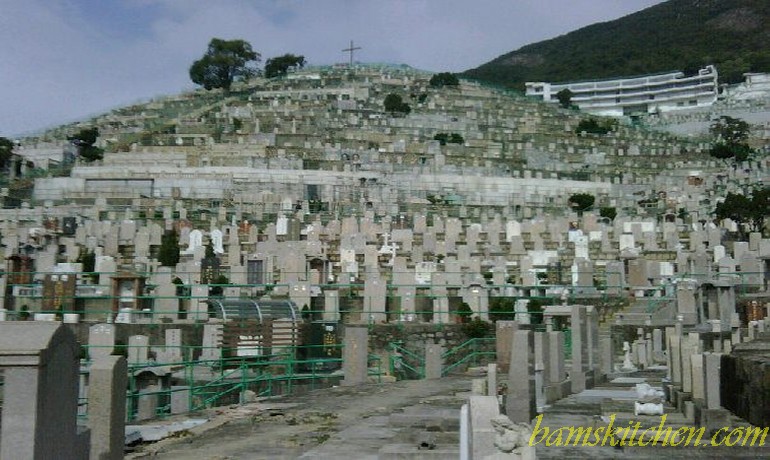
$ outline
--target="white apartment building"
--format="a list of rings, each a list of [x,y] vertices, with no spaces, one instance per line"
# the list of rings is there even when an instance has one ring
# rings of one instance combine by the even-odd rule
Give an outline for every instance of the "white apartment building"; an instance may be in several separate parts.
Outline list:
[[[688,76],[678,71],[659,74],[604,80],[597,80],[557,84],[545,82],[526,82],[526,95],[541,98],[547,102],[557,102],[557,93],[568,88],[572,93],[571,102],[583,111],[599,115],[618,116],[646,113],[664,112],[711,105],[717,100],[718,90],[718,75],[716,69],[712,64],[699,70],[696,75]]]

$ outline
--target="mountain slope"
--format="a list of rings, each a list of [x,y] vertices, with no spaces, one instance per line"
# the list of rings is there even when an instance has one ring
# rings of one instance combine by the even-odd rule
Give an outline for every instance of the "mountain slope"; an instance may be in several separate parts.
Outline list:
[[[479,67],[466,71],[462,76],[521,89],[525,81],[564,81],[634,75],[681,69],[690,75],[706,64],[716,64],[722,81],[729,83],[741,81],[743,72],[770,72],[770,0],[671,0],[610,22],[595,24],[552,39],[528,45],[499,57]]]

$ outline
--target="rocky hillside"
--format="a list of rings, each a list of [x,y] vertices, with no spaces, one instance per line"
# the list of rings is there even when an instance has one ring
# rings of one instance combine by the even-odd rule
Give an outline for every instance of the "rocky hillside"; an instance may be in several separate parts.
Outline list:
[[[673,70],[682,70],[691,74],[704,65],[717,64],[722,82],[731,83],[741,81],[743,72],[770,72],[770,0],[671,0],[610,22],[595,24],[553,39],[531,44],[501,56],[479,67],[465,72],[463,76],[522,89],[525,81],[564,81],[634,75]]]

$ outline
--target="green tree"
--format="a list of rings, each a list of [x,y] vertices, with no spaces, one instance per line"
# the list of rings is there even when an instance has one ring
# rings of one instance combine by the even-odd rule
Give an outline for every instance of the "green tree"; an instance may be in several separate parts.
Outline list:
[[[616,208],[614,207],[603,207],[601,208],[600,209],[600,217],[606,218],[613,221],[617,214]]]
[[[556,97],[561,107],[565,108],[569,108],[572,106],[572,102],[573,92],[566,88],[556,93]]]
[[[179,253],[179,241],[177,232],[173,230],[164,234],[161,239],[161,244],[159,249],[158,258],[159,263],[163,266],[175,266],[179,261],[180,256]]]
[[[726,116],[722,116],[714,120],[708,129],[715,140],[709,152],[712,157],[724,160],[733,159],[738,162],[747,160],[753,152],[747,142],[750,134],[750,125],[742,119]]]
[[[98,276],[95,272],[95,253],[91,251],[87,250],[81,250],[78,257],[77,262],[82,264],[82,272],[84,276],[94,281],[98,280]]]
[[[14,142],[4,137],[0,137],[0,169],[3,169],[8,166],[10,160],[13,154]]]
[[[588,134],[601,135],[605,135],[612,131],[617,125],[617,120],[606,120],[601,122],[593,118],[581,120],[575,130],[578,135],[584,132]]]
[[[390,93],[385,98],[384,103],[384,107],[387,112],[394,114],[396,113],[407,114],[411,112],[411,109],[409,105],[403,101],[402,97],[398,94]]]
[[[77,148],[78,156],[87,162],[91,162],[103,159],[104,150],[93,145],[96,141],[99,135],[99,130],[95,127],[81,129],[75,134],[66,138]]]
[[[437,88],[448,86],[459,86],[459,81],[458,77],[454,74],[449,72],[441,72],[433,75],[429,81],[430,86]]]
[[[269,59],[265,62],[264,75],[267,78],[271,78],[286,75],[290,69],[294,69],[303,68],[306,63],[304,56],[296,56],[292,54],[287,54]]]
[[[193,63],[189,70],[189,74],[192,81],[208,90],[221,87],[225,92],[229,92],[232,84],[236,81],[247,79],[257,73],[256,65],[260,60],[260,54],[254,51],[249,43],[243,40],[224,40],[214,37],[210,42],[207,50],[203,57]]]
[[[586,193],[573,194],[573,195],[569,197],[568,202],[569,206],[579,212],[581,212],[589,209],[593,206],[595,202],[595,198],[593,195]]]
[[[716,138],[716,143],[720,142],[730,144],[745,143],[748,139],[750,132],[750,125],[745,121],[741,119],[728,116],[721,116],[713,120],[709,128],[710,133]]]
[[[492,322],[496,322],[499,320],[515,320],[515,299],[507,297],[491,297],[489,303],[489,317]]]
[[[464,143],[464,139],[462,135],[458,133],[438,133],[434,136],[434,140],[438,140],[442,146],[448,144],[446,143],[462,144]]]
[[[213,285],[209,289],[209,295],[215,297],[221,297],[224,292],[224,287],[230,284],[228,277],[222,274],[221,274],[212,280],[210,284]]]
[[[746,223],[749,219],[749,210],[751,206],[751,200],[746,196],[739,194],[731,193],[728,193],[723,201],[717,204],[715,212],[717,218],[721,220],[728,218],[738,223]]]

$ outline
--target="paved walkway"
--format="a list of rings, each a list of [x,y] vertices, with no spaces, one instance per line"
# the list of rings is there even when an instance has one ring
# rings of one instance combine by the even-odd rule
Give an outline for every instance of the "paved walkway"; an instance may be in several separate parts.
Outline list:
[[[284,459],[377,459],[378,453],[383,447],[416,446],[417,426],[432,423],[447,430],[444,436],[436,436],[436,448],[456,452],[448,458],[456,458],[458,445],[456,437],[457,426],[445,426],[459,423],[459,408],[466,401],[471,377],[456,376],[435,380],[409,381],[317,390],[302,396],[279,398],[224,410],[203,426],[192,430],[192,434],[156,443],[126,457],[130,459],[148,457],[165,460]]]

